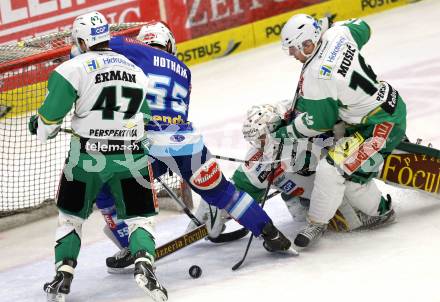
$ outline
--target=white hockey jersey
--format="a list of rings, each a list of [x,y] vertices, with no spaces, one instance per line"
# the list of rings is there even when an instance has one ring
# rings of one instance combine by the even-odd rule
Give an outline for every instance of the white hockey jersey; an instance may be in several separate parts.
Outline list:
[[[48,82],[48,92],[45,100],[39,110],[39,118],[38,137],[44,142],[71,109],[74,105],[74,114],[72,118],[72,129],[79,137],[118,140],[138,140],[144,135],[144,120],[149,118],[150,112],[145,97],[149,82],[147,77],[142,70],[125,57],[111,51],[91,51],[76,57],[58,66],[52,73]]]
[[[276,137],[304,137],[315,136],[332,129],[337,121],[341,120],[349,124],[360,124],[365,123],[368,117],[375,114],[377,110],[384,110],[391,116],[396,108],[398,97],[398,92],[385,82],[378,81],[376,75],[360,53],[360,49],[368,42],[370,35],[370,29],[366,22],[359,19],[354,19],[348,21],[336,23],[323,34],[321,44],[310,60],[305,63],[299,82],[297,102],[295,108],[299,114],[295,119],[292,124],[281,128],[277,132]]]

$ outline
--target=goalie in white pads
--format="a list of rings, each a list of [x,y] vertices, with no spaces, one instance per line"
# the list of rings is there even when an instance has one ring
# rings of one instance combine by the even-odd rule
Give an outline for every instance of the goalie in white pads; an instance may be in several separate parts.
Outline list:
[[[313,143],[308,139],[300,139],[290,146],[285,146],[280,162],[276,164],[272,188],[282,193],[283,199],[293,219],[298,222],[305,221],[315,178],[316,167],[319,159],[327,155],[327,147],[332,145],[334,132],[340,133],[343,125],[339,123],[333,131],[321,136]],[[272,146],[264,148],[265,140],[260,138],[270,134],[280,127],[289,117],[291,113],[291,101],[284,101],[274,105],[267,104],[254,106],[247,112],[247,116],[243,126],[243,136],[252,146],[249,150],[245,159],[248,163],[243,163],[235,172],[232,179],[236,187],[248,193],[256,200],[261,200],[268,183],[268,175],[271,167],[271,163],[275,160]],[[331,220],[329,226],[336,231],[350,231],[372,227],[370,221],[374,218],[351,205],[348,199],[344,198],[343,202]],[[229,218],[228,214],[204,202],[202,200],[195,214],[199,220],[206,222],[211,237],[217,237],[225,227],[225,223]],[[196,228],[195,224],[189,223],[187,231]],[[389,199],[382,199],[383,206],[389,203]]]
[[[317,21],[311,16],[300,14],[291,18],[282,29],[281,35],[283,47],[293,56],[304,64],[295,98],[294,113],[291,118],[285,119],[284,124],[269,136],[264,134],[261,138],[296,141],[301,138],[318,136],[332,129],[338,121],[342,121],[346,124],[344,138],[331,147],[327,156],[319,160],[310,202],[310,207],[307,218],[308,224],[296,237],[295,244],[300,247],[306,247],[319,239],[327,228],[330,220],[335,214],[338,208],[346,201],[358,211],[363,227],[372,227],[385,224],[396,218],[390,199],[385,199],[373,181],[383,160],[403,139],[406,127],[406,105],[396,90],[386,82],[378,80],[376,75],[358,51],[368,42],[370,35],[370,28],[364,21],[357,19],[335,23],[332,27],[328,20]],[[248,132],[249,137],[258,133]]]

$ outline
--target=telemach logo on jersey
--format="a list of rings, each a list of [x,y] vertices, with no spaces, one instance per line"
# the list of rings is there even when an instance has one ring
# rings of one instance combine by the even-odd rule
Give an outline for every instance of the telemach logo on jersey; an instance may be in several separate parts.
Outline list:
[[[96,139],[80,138],[81,152],[86,153],[100,153],[109,155],[110,154],[122,154],[127,152],[135,154],[141,154],[144,152],[139,142],[134,141],[114,140]]]

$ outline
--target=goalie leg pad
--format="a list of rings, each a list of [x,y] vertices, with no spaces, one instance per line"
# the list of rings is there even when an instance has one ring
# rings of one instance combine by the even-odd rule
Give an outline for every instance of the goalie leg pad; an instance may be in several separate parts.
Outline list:
[[[208,232],[210,238],[215,238],[219,237],[220,233],[226,228],[225,224],[229,216],[227,212],[223,209],[219,209],[216,207],[209,204],[202,199],[200,202],[196,212],[195,211],[194,215],[200,222],[205,224],[207,228]],[[187,227],[186,232],[187,233],[193,230],[198,226],[191,220]]]
[[[334,217],[330,220],[329,227],[330,228],[338,232],[341,231],[351,231],[356,229],[362,226],[362,223],[359,218],[357,214],[355,209],[350,205],[346,197],[344,197],[343,202],[336,213]]]

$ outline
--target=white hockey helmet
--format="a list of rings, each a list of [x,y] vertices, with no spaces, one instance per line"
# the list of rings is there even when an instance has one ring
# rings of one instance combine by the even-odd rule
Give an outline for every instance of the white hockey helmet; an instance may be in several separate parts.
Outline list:
[[[152,21],[142,27],[137,37],[138,40],[152,46],[157,45],[164,47],[167,52],[175,56],[177,50],[176,47],[176,42],[173,34],[169,27],[163,22],[156,21]]]
[[[261,138],[264,134],[268,135],[268,134],[273,132],[281,125],[282,119],[275,106],[268,104],[264,104],[262,105],[256,105],[251,107],[247,112],[246,118],[243,125],[242,132],[245,140],[255,147],[260,148],[262,147],[261,143]]]
[[[311,54],[307,55],[304,52],[304,42],[305,42],[310,40],[316,47],[321,38],[322,30],[320,23],[317,20],[310,16],[305,14],[297,14],[289,19],[282,29],[281,34],[282,49],[288,50],[291,47],[295,47],[307,58],[311,56]]]
[[[73,22],[72,35],[73,42],[76,44],[79,49],[81,49],[79,43],[78,39],[82,39],[89,50],[93,46],[100,43],[110,40],[110,34],[109,25],[105,17],[99,12],[95,11],[90,13],[84,14],[77,17]]]

